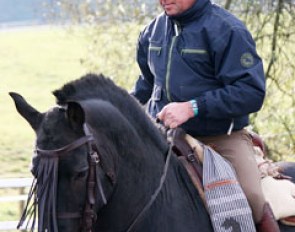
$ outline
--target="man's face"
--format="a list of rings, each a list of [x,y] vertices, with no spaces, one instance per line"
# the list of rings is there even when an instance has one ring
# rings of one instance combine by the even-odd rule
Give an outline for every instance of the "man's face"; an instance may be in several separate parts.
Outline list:
[[[197,0],[159,0],[160,3],[164,10],[168,16],[175,16],[180,14],[192,7]]]

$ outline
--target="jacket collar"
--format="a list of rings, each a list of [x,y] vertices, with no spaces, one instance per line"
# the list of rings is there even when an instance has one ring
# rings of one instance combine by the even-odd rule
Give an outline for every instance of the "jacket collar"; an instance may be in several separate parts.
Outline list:
[[[178,22],[182,25],[184,25],[194,20],[199,17],[208,9],[209,5],[211,5],[211,1],[209,0],[196,0],[196,1],[192,7],[186,11],[179,15],[175,16],[167,16],[172,20],[174,20]]]

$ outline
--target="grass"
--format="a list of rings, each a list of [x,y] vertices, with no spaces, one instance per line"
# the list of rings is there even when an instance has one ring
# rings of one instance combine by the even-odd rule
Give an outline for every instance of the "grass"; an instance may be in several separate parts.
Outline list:
[[[88,42],[83,33],[69,33],[61,28],[40,27],[42,28],[31,28],[16,30],[0,31],[0,54],[1,58],[0,69],[0,129],[1,133],[0,144],[0,178],[7,177],[31,177],[29,167],[34,144],[35,135],[33,131],[27,123],[17,113],[12,100],[7,93],[11,91],[17,92],[24,96],[26,100],[41,112],[46,110],[55,104],[51,91],[59,87],[66,82],[79,77],[88,71],[80,64],[80,58],[87,56],[87,46]],[[0,202],[0,221],[13,220],[19,220],[19,202]],[[15,195],[17,190],[6,190],[0,189],[0,196]]]
[[[0,122],[0,130],[2,134],[0,141],[0,177],[9,176],[29,176],[28,165],[33,148],[34,134],[29,126],[17,113],[13,103],[8,94],[9,91],[17,92],[24,96],[30,103],[40,111],[45,111],[54,104],[54,99],[50,92],[68,81],[77,78],[86,72],[79,61],[87,52],[87,40],[82,37],[74,36],[59,28],[34,28],[25,30],[3,31],[0,32],[0,53],[1,57],[0,70],[1,81],[0,88],[0,103],[1,107]]]

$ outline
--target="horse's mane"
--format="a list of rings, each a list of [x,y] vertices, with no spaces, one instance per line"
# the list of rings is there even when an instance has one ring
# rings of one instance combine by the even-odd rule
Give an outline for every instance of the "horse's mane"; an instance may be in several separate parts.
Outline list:
[[[113,105],[125,116],[132,126],[134,126],[136,131],[138,131],[139,135],[144,138],[148,137],[158,144],[164,142],[163,137],[159,131],[154,125],[151,119],[144,111],[144,110],[137,100],[129,94],[126,90],[122,88],[117,86],[110,78],[106,77],[102,74],[99,75],[90,73],[83,76],[79,79],[70,82],[66,84],[61,88],[53,91],[57,104],[62,105],[66,105],[70,101],[80,101],[90,99],[98,99],[102,100],[107,101]]]
[[[61,88],[57,90],[53,91],[53,93],[55,96],[58,104],[64,105],[69,101],[76,101],[89,99],[94,98],[103,98],[107,96],[110,100],[114,98],[119,95],[124,96],[127,94],[124,90],[118,87],[114,84],[112,80],[106,77],[102,74],[98,75],[90,73],[85,75],[78,79],[67,83]],[[105,95],[104,97],[101,95]]]

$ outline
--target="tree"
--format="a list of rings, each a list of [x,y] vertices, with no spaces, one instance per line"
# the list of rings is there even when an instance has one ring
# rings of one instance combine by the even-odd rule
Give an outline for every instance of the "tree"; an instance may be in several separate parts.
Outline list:
[[[224,8],[228,10],[228,8],[229,10],[232,3],[232,0],[226,0],[226,2],[224,6]]]

